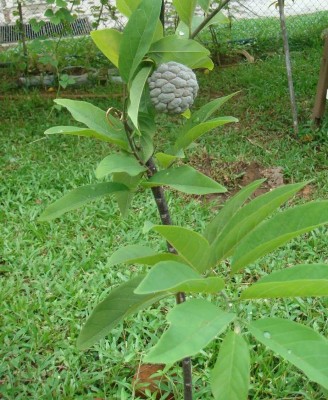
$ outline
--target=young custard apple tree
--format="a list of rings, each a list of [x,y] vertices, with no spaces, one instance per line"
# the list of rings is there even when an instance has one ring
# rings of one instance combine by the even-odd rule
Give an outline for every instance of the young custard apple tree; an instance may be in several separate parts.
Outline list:
[[[162,64],[153,72],[148,81],[150,92],[150,97],[155,109],[159,112],[174,114],[180,114],[190,108],[194,101],[199,88],[195,73],[188,67],[182,64],[172,61]]]

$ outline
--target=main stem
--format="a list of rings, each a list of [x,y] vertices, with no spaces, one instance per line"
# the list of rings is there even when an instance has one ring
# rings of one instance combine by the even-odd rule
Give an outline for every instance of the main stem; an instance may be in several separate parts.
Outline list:
[[[163,187],[153,187],[151,189],[158,209],[162,224],[165,225],[172,225],[172,222],[170,214]],[[183,377],[184,385],[184,400],[192,400],[193,395],[192,380],[192,369],[191,358],[187,357],[182,360]],[[153,158],[150,158],[146,164],[148,168],[148,177],[153,176],[157,171]],[[185,294],[186,293],[180,292],[176,294],[176,301],[178,305],[186,301]],[[174,254],[177,252],[171,244],[167,243],[168,251]]]

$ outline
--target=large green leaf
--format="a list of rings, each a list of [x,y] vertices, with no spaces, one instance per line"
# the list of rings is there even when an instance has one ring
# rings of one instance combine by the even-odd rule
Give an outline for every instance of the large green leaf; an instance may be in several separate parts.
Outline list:
[[[96,307],[91,314],[79,335],[77,343],[78,348],[83,349],[87,349],[102,338],[108,335],[111,330],[121,322],[126,317],[154,303],[167,295],[162,293],[158,294],[138,295],[134,294],[134,290],[142,280],[144,276],[143,275],[132,279],[116,288],[100,303]]]
[[[162,2],[161,0],[142,0],[141,2],[131,15],[129,20],[123,32],[123,36],[120,48],[119,65],[120,74],[125,81],[128,82],[132,79],[139,65],[149,49],[155,35],[160,13]]]
[[[89,129],[72,126],[56,126],[50,128],[45,131],[45,134],[49,135],[52,134],[61,134],[77,136],[81,136],[93,138],[101,140],[110,143],[116,144],[124,149],[128,149],[128,144],[126,140],[121,137],[121,135],[116,136],[107,134],[93,130]]]
[[[169,35],[154,43],[152,45],[147,55],[158,64],[170,61],[181,63],[191,68],[201,67],[211,69],[213,68],[213,61],[209,58],[210,52],[199,43],[191,39],[185,39],[179,38],[175,35]],[[198,65],[201,61],[204,65]]]
[[[171,364],[176,362],[186,357],[195,355],[218,335],[224,331],[230,322],[234,321],[235,315],[230,313],[224,312],[214,305],[202,299],[193,299],[177,306],[168,313],[167,319],[170,324],[169,328],[162,336],[146,357],[144,362]]]
[[[134,156],[128,154],[122,153],[118,153],[116,154],[112,154],[104,158],[99,164],[96,170],[96,178],[100,179],[110,174],[119,172],[123,172],[131,176],[136,176],[146,171],[145,167],[141,166]]]
[[[218,357],[214,368],[211,372],[211,388],[215,400],[247,400],[250,380],[250,362],[249,349],[247,344],[241,335],[234,332],[229,332],[221,344]]]
[[[128,114],[132,122],[137,129],[139,129],[138,118],[140,104],[144,88],[152,68],[152,64],[148,64],[143,67],[136,75],[131,84],[128,110]]]
[[[172,0],[172,2],[177,12],[180,19],[189,27],[191,27],[192,20],[195,9],[197,2],[197,0]]]
[[[206,13],[208,11],[211,1],[212,0],[197,0],[197,1],[199,5],[203,10]]]
[[[204,232],[204,236],[211,244],[215,239],[222,231],[244,203],[265,180],[261,179],[253,182],[242,189],[234,196],[225,203],[222,208],[210,223],[206,227]]]
[[[318,383],[328,390],[328,340],[310,328],[294,322],[278,318],[263,318],[254,322],[249,325],[249,329],[256,339],[304,372],[310,380]]]
[[[169,168],[177,159],[181,158],[181,157],[174,155],[169,154],[161,152],[155,154],[155,157],[159,164],[161,166],[164,168]]]
[[[316,202],[312,202],[289,209],[276,215],[269,220],[262,223],[241,241],[234,251],[232,263],[232,271],[235,272],[270,252],[295,237],[303,233],[308,232],[322,225],[328,223],[328,201],[320,201]]]
[[[169,186],[184,193],[203,195],[201,194],[218,193],[223,193],[227,191],[224,187],[205,175],[188,166],[183,166],[175,168],[171,168],[157,172],[149,179],[142,184],[146,187],[163,186]]]
[[[218,277],[213,277],[205,278],[190,268],[190,266],[179,262],[171,261],[162,261],[153,266],[153,267],[147,274],[144,279],[135,290],[135,294],[144,294],[160,292],[164,292],[175,293],[179,292],[196,293],[219,293],[224,287],[224,280]]]
[[[236,118],[228,116],[226,117],[218,117],[209,121],[203,122],[195,126],[185,133],[180,135],[174,145],[175,152],[181,149],[185,149],[187,147],[193,142],[209,131],[219,126],[234,122],[239,122]]]
[[[302,265],[299,265],[279,271],[271,273],[270,275],[264,277],[240,294],[242,299],[267,298],[277,298],[303,296],[328,296],[328,264],[306,264]]]
[[[214,254],[213,264],[226,257],[233,248],[238,243],[267,217],[281,205],[293,196],[307,184],[305,183],[300,183],[296,184],[292,184],[279,187],[256,198],[240,209],[231,218],[222,231],[215,239],[212,245],[212,254]]]
[[[175,249],[182,258],[196,270],[201,273],[205,271],[208,265],[209,253],[209,244],[203,236],[189,229],[177,226],[172,226],[155,225],[152,229],[162,235]]]
[[[68,109],[68,110],[72,115],[75,120],[82,123],[91,129],[101,133],[119,136],[124,134],[124,127],[121,121],[118,120],[111,116],[107,116],[110,120],[111,124],[107,121],[106,112],[88,102],[68,99],[55,99],[54,102]]]
[[[227,96],[215,99],[207,103],[191,115],[191,118],[187,121],[183,127],[183,133],[187,132],[192,128],[207,120],[218,110],[230,99],[238,93],[234,93]]]
[[[58,217],[69,211],[76,209],[90,202],[91,201],[103,196],[116,193],[116,192],[130,190],[125,186],[119,183],[105,182],[101,183],[83,186],[75,189],[71,191],[55,202],[46,208],[39,218],[39,221],[49,221]]]
[[[137,263],[141,264],[152,265],[156,264],[161,261],[172,260],[178,261],[182,261],[180,257],[174,254],[168,253],[158,253],[152,249],[145,246],[139,245],[128,245],[120,248],[111,255],[108,261],[107,266],[111,267],[111,266],[122,263],[137,264]]]
[[[90,34],[94,42],[104,55],[118,68],[119,53],[122,37],[122,33],[115,29],[101,29],[103,30],[92,31]]]
[[[124,15],[128,17],[132,14],[132,13],[137,7],[141,0],[116,0],[116,6],[119,11]]]

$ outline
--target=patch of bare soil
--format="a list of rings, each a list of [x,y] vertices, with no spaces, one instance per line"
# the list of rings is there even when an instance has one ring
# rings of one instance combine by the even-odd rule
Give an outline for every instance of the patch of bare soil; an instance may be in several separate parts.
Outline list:
[[[253,197],[259,196],[287,183],[284,177],[283,167],[279,166],[265,167],[256,162],[247,163],[243,161],[229,162],[221,162],[205,154],[200,158],[197,156],[191,158],[190,163],[193,167],[214,180],[220,183],[227,188],[227,192],[223,194],[213,194],[205,196],[199,196],[199,200],[208,201],[216,199],[221,203],[235,194],[243,187],[258,179],[265,179],[261,186],[254,192]],[[313,192],[313,187],[308,185],[300,191],[299,195],[307,200],[311,199]]]
[[[150,398],[145,391],[148,391],[157,397],[152,397],[152,398],[161,399],[163,394],[160,389],[161,382],[167,384],[167,378],[159,373],[164,370],[165,364],[141,364],[138,369],[134,376],[133,380],[133,384],[136,389],[136,395],[143,399]],[[175,400],[173,393],[169,393],[166,399],[171,400]]]

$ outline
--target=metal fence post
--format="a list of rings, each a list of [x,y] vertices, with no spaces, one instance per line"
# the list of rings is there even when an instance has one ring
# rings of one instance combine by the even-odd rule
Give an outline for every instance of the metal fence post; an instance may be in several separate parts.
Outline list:
[[[21,1],[17,1],[17,7],[19,16],[18,25],[19,32],[22,43],[23,49],[24,58],[26,63],[26,67],[25,69],[27,73],[28,67],[28,52],[26,42],[26,35],[24,26],[23,13],[22,9],[22,5]]]
[[[327,92],[328,88],[328,33],[325,37],[325,40],[323,56],[322,60],[321,65],[317,90],[313,112],[312,117],[314,123],[318,126],[320,125],[325,109]]]

